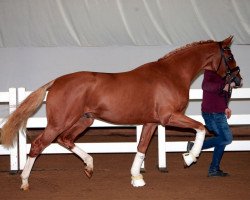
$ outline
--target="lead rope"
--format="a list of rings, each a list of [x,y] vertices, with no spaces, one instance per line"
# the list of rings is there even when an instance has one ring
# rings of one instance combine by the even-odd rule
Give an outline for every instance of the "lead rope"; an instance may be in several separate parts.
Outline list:
[[[228,107],[230,98],[231,98],[232,90],[231,84],[231,80],[230,78],[228,82],[226,79],[226,84],[230,85],[228,87],[228,91],[226,91],[225,98],[227,107]]]

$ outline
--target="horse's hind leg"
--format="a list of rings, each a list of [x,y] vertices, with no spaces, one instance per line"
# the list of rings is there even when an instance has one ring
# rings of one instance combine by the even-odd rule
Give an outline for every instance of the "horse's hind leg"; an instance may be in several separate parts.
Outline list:
[[[145,183],[143,179],[143,177],[140,173],[140,169],[145,157],[145,154],[147,150],[149,144],[153,134],[156,128],[157,124],[147,124],[143,126],[142,132],[139,143],[137,148],[138,150],[136,156],[135,156],[133,164],[131,168],[131,175],[132,175],[131,179],[131,184],[135,187],[140,187],[145,185]]]
[[[21,175],[22,181],[21,189],[23,190],[27,190],[29,189],[29,185],[28,180],[30,173],[36,158],[44,149],[45,148],[57,137],[59,130],[55,129],[50,126],[47,126],[43,132],[31,143],[31,147],[29,155],[23,170]]]
[[[28,179],[32,168],[35,161],[36,157],[29,157],[29,155],[25,165],[21,175],[22,183],[21,187],[20,188],[20,189],[25,190],[29,190],[29,186]]]
[[[30,173],[36,158],[58,135],[58,133],[62,133],[59,137],[58,142],[59,140],[59,143],[68,148],[78,155],[86,162],[87,166],[85,170],[85,173],[90,177],[91,177],[93,169],[93,161],[92,157],[87,154],[83,151],[74,145],[73,141],[74,141],[77,136],[78,135],[93,123],[93,119],[86,119],[82,118],[70,128],[66,129],[66,131],[62,131],[58,129],[54,128],[50,126],[46,127],[43,133],[38,136],[31,144],[31,147],[29,155],[22,173],[21,175],[22,181],[21,189],[25,190],[29,190],[29,185],[28,180]]]
[[[91,178],[93,173],[93,158],[88,154],[84,151],[74,144],[75,138],[93,123],[94,120],[91,118],[80,118],[71,128],[63,132],[57,139],[58,143],[67,148],[77,155],[83,160],[86,165],[85,169],[84,171],[88,178]]]

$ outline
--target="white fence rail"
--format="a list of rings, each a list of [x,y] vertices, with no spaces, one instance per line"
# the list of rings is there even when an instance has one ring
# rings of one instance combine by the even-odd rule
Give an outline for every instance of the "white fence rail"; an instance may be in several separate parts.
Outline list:
[[[8,92],[0,92],[0,103],[3,104],[8,104],[8,108],[9,112],[10,113],[14,111],[16,107],[17,98],[16,97],[16,88],[10,88]],[[3,147],[4,146],[0,144],[0,155],[9,155],[10,157],[10,170],[13,172],[18,170],[18,155],[17,146],[17,142],[15,142],[13,148],[7,149]],[[4,118],[0,118],[0,129],[4,124]]]
[[[184,152],[186,151],[187,141],[166,141],[165,127],[159,126],[158,129],[158,165],[159,169],[165,170],[167,166],[166,165],[166,152]],[[225,151],[250,151],[250,140],[234,140],[231,144],[226,147]],[[229,125],[250,125],[250,113],[245,113],[247,114],[233,114],[228,121]],[[233,90],[233,91],[231,99],[234,100],[250,100],[250,88],[240,88]],[[191,89],[189,94],[190,98],[190,101],[199,100],[203,99],[202,98],[202,90],[200,89]],[[204,124],[204,121],[201,115],[190,115],[188,116]],[[203,151],[211,151],[214,149],[212,148],[208,149]]]

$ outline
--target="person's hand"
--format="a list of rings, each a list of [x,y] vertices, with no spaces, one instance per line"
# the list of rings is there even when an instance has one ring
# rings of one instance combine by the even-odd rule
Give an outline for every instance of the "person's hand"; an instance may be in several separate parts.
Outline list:
[[[228,120],[231,116],[232,112],[230,108],[226,108],[225,110],[225,114]]]
[[[223,90],[228,92],[229,88],[229,84],[226,84]],[[235,82],[231,82],[230,85],[231,88],[234,88],[236,86]]]
[[[236,83],[235,82],[231,82],[230,85],[233,89],[236,85]]]
[[[229,88],[229,84],[226,84],[224,88],[223,89],[223,90],[228,92]]]

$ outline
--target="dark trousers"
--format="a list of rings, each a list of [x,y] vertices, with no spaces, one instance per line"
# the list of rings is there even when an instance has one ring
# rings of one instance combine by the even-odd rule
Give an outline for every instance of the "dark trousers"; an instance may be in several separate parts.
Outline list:
[[[232,134],[229,126],[227,122],[227,117],[226,119],[225,113],[204,113],[203,111],[202,115],[208,130],[214,134],[214,136],[209,138],[204,141],[202,149],[206,149],[214,147],[214,149],[212,161],[210,166],[209,169],[210,172],[220,170],[220,164],[224,151],[225,147],[232,142]]]

